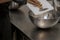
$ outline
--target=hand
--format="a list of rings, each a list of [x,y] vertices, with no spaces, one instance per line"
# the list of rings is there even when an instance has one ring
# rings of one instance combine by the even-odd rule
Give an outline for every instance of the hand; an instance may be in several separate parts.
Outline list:
[[[27,2],[33,4],[33,5],[39,7],[37,8],[42,8],[42,4],[37,0],[27,0]]]

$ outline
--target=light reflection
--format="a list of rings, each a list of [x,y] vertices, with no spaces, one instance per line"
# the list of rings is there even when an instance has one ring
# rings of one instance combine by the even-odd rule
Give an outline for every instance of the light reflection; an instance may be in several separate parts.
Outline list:
[[[48,15],[46,15],[45,14],[44,19],[48,19]]]
[[[51,29],[42,29],[42,30],[38,28],[37,30],[32,33],[34,33],[33,36],[34,40],[57,40],[57,38],[59,34],[57,33],[59,33],[58,30],[59,29],[53,29],[55,28]]]

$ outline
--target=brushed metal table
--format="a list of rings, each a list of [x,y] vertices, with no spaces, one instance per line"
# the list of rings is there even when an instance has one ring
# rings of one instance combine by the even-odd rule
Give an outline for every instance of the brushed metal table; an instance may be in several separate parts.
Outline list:
[[[14,25],[21,31],[28,37],[32,40],[60,40],[60,23],[59,23],[53,27],[48,29],[42,29],[37,27],[31,22],[27,13],[23,13],[22,11],[17,11],[15,12],[11,12],[10,15],[11,23]]]

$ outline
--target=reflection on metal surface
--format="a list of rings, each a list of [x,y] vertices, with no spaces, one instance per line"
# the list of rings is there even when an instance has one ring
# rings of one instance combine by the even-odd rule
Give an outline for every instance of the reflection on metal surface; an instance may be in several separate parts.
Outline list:
[[[43,32],[39,34],[38,37],[40,40],[44,40],[46,37],[46,33]]]
[[[34,36],[31,36],[35,39],[33,40],[57,40],[57,37],[59,40],[58,34],[59,36],[58,32],[59,34],[59,30],[60,29],[56,28],[45,29],[41,29],[37,28],[33,31],[32,35]]]

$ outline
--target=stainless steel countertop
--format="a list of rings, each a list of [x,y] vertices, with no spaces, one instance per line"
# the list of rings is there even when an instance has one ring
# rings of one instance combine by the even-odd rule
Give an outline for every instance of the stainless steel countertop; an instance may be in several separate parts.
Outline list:
[[[43,30],[43,29],[38,28],[32,24],[32,23],[29,18],[27,13],[24,13],[21,11],[18,12],[17,10],[16,12],[12,13],[14,12],[10,12],[11,23],[17,27],[19,30],[20,28],[20,32],[21,31],[32,40],[60,40],[60,23],[58,23],[55,27],[48,29]]]

